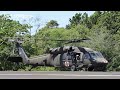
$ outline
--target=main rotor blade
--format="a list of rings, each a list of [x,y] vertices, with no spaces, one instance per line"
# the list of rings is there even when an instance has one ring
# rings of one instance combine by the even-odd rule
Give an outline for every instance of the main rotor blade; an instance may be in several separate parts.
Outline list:
[[[76,39],[69,41],[66,43],[64,44],[74,43],[83,42],[87,40],[91,40],[88,38],[84,38],[86,39]]]
[[[43,39],[37,39],[40,40],[45,40],[58,41],[64,41],[73,42],[78,41],[76,42],[87,40],[91,40],[89,38],[79,39],[70,39],[72,40],[68,39],[70,40],[60,39],[55,39],[45,38]]]

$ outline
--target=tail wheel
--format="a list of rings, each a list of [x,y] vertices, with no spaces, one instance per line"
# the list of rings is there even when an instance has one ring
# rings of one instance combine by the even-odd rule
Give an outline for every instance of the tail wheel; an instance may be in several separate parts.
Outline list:
[[[76,71],[76,68],[74,64],[72,67],[71,65],[71,71]]]

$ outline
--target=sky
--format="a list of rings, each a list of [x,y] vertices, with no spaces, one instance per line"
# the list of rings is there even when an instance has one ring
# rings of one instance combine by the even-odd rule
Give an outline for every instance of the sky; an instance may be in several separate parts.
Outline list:
[[[10,18],[14,20],[20,21],[20,23],[26,23],[22,21],[24,20],[28,20],[27,21],[31,18],[38,18],[41,20],[37,23],[40,23],[41,27],[41,28],[45,26],[45,24],[51,20],[56,20],[58,23],[60,28],[61,27],[65,27],[68,23],[69,25],[69,18],[73,18],[71,17],[73,16],[77,13],[86,13],[84,12],[88,13],[88,16],[92,15],[94,12],[95,11],[0,11],[0,15],[3,14],[8,14],[12,17]],[[34,34],[36,29],[36,27],[32,28],[32,29],[31,33]]]

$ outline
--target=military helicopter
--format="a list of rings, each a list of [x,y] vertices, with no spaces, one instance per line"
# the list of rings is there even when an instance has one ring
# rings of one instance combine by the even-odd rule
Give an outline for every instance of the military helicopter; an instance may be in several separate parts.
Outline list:
[[[66,68],[72,71],[82,71],[80,70],[87,71],[102,71],[106,70],[106,66],[108,63],[108,62],[103,56],[100,52],[92,50],[91,48],[82,47],[70,46],[66,46],[54,48],[49,49],[48,53],[46,54],[33,57],[31,57],[29,58],[26,54],[22,46],[22,42],[21,42],[20,38],[17,38],[13,40],[8,40],[10,41],[14,43],[15,43],[16,47],[18,51],[19,57],[15,58],[17,59],[12,59],[12,61],[9,57],[8,61],[16,62],[19,63],[17,62],[22,62],[27,65],[40,66],[51,66],[61,68]],[[64,41],[68,43],[82,42],[86,40],[90,40],[88,39],[75,39],[73,40],[52,40],[55,41]]]

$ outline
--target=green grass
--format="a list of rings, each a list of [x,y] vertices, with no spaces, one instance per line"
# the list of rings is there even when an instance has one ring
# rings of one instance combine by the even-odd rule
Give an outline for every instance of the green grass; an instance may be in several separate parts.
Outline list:
[[[31,71],[56,71],[55,67],[49,67],[39,66],[37,67],[32,69]]]
[[[38,66],[34,68],[33,68],[30,70],[31,67],[30,66],[26,66],[25,69],[18,69],[18,71],[30,71],[28,70],[33,71],[60,71],[54,67],[48,67],[42,66]]]

